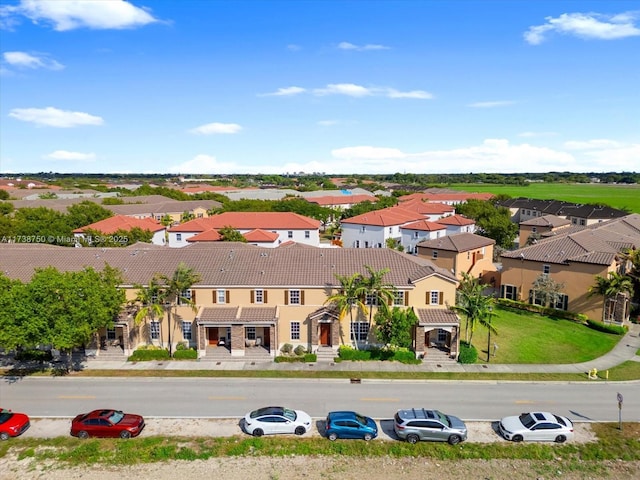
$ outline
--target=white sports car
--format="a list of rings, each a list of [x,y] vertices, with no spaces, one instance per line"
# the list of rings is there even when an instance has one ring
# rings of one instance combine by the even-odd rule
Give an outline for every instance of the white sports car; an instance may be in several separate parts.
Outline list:
[[[249,435],[259,436],[271,434],[289,434],[304,435],[311,427],[312,418],[304,411],[288,409],[283,407],[271,406],[258,409],[246,414],[244,418],[244,429]]]
[[[553,441],[560,443],[573,439],[574,433],[572,421],[567,418],[547,412],[532,412],[528,413],[523,413],[519,416],[511,416],[503,418],[499,423],[499,428],[500,432],[505,439],[516,442],[520,442],[524,440],[539,441]]]

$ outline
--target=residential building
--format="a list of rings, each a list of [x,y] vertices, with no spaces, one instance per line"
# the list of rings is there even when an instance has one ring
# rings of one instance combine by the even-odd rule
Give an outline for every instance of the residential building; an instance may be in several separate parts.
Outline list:
[[[119,239],[113,236],[125,232],[129,232],[135,228],[148,231],[152,233],[151,243],[155,245],[165,245],[166,241],[165,235],[166,233],[166,227],[149,217],[141,219],[121,215],[117,215],[74,230],[73,233],[76,238],[86,240],[90,245],[93,241],[91,236],[86,233],[90,231],[98,232],[105,236],[112,236],[112,241],[116,243],[128,243],[127,239]]]
[[[571,220],[553,215],[544,215],[544,216],[533,218],[519,223],[519,236],[518,245],[523,247],[529,243],[537,242],[540,238],[553,235],[572,225]]]
[[[425,220],[420,220],[416,222],[412,222],[400,227],[401,235],[401,243],[406,253],[417,254],[417,245],[423,241],[428,240],[436,239],[447,234],[447,227],[439,223]]]
[[[402,238],[401,227],[410,223],[416,222],[424,219],[423,215],[417,212],[396,206],[366,213],[345,219],[341,220],[341,229],[342,233],[341,238],[343,247],[348,248],[386,248],[386,242],[390,239],[400,245]]]
[[[553,215],[571,220],[572,225],[581,226],[586,226],[625,216],[627,212],[609,207],[596,205],[586,205],[554,200],[544,200],[523,198],[519,198],[503,200],[497,203],[498,206],[502,206],[508,208],[511,213],[511,220],[515,223],[519,224],[529,220],[547,215]]]
[[[451,235],[459,233],[474,233],[476,229],[475,221],[464,216],[456,214],[451,216],[445,217],[438,220],[437,223],[445,226],[447,230],[447,235]]]

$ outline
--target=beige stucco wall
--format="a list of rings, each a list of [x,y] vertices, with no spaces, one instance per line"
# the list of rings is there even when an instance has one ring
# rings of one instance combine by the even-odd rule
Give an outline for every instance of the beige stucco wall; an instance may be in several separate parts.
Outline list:
[[[458,279],[462,280],[462,272],[468,272],[474,277],[478,277],[486,271],[494,271],[493,258],[494,245],[490,245],[485,247],[471,250],[464,252],[457,252],[446,250],[437,250],[438,254],[438,258],[433,258],[433,248],[422,248],[418,247],[418,256],[428,259],[438,266],[451,272],[455,272]]]

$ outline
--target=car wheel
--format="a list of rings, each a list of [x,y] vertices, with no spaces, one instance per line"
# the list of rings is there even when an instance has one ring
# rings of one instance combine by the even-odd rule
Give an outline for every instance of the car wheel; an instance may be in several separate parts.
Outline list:
[[[365,441],[369,441],[373,438],[371,434],[367,433],[368,434],[365,434],[363,438]]]
[[[300,426],[297,426],[294,432],[297,435],[303,435],[306,433],[306,429],[304,427]]]
[[[452,435],[450,436],[449,436],[448,440],[447,440],[450,445],[456,445],[462,441],[461,437],[458,435]]]
[[[128,431],[124,430],[120,432],[120,438],[124,439],[128,439],[131,438],[131,433]]]
[[[413,434],[409,434],[406,439],[408,443],[412,444],[416,444],[419,440],[419,439],[418,435]]]
[[[258,428],[254,430],[252,434],[253,436],[260,437],[264,434],[264,431],[262,429]]]
[[[555,438],[555,442],[558,443],[564,443],[567,439],[565,435],[559,435]]]
[[[338,436],[335,432],[331,432],[328,436],[328,439],[331,441],[335,441],[338,437]]]
[[[515,435],[512,439],[513,442],[522,442],[523,440],[523,439],[522,435]]]
[[[79,431],[77,436],[81,439],[88,439],[89,437],[89,435],[87,431]]]
[[[1,432],[0,435],[0,440],[5,441],[9,439],[10,437],[8,433],[6,432]]]

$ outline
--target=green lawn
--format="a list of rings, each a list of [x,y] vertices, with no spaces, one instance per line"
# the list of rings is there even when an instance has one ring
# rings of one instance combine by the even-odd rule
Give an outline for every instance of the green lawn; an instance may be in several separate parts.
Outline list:
[[[527,186],[489,184],[462,184],[446,185],[446,188],[470,192],[487,192],[495,194],[504,194],[514,197],[523,197],[537,199],[550,199],[561,200],[576,203],[595,203],[607,205],[615,208],[628,210],[640,214],[640,185],[578,184],[532,183]]]
[[[494,342],[498,345],[496,356],[491,358],[491,363],[522,364],[564,364],[585,362],[601,356],[612,349],[622,337],[596,331],[573,321],[544,317],[530,313],[498,309],[492,321],[499,335],[492,334],[491,343],[492,354]],[[477,326],[472,341],[479,354],[479,364],[486,361],[488,331],[485,327]],[[464,317],[461,321],[462,330],[461,339],[465,340]]]

